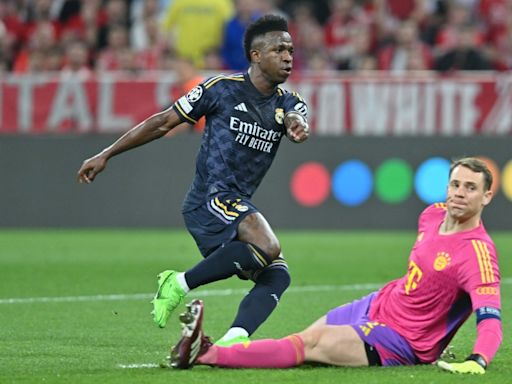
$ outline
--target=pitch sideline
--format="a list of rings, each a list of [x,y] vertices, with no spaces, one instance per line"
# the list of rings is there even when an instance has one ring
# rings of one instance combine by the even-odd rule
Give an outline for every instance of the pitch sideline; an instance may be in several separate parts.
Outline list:
[[[118,368],[127,369],[131,369],[150,368],[157,368],[161,367],[157,364],[151,363],[143,363],[141,364],[118,364],[117,366]]]
[[[44,303],[79,302],[112,301],[135,300],[148,300],[154,297],[153,293],[140,293],[136,294],[116,294],[100,295],[78,296],[46,297],[10,298],[0,299],[0,304],[21,304]],[[370,283],[365,284],[337,285],[317,285],[290,287],[286,293],[294,293],[315,292],[335,290],[343,291],[366,290],[379,289],[384,284]],[[244,289],[221,289],[199,290],[191,292],[188,296],[193,297],[218,297],[244,294],[248,291],[248,287]]]
[[[100,295],[78,296],[46,297],[10,298],[0,299],[0,305],[11,304],[53,303],[71,302],[104,301],[142,300],[149,300],[155,295],[151,293],[139,293],[137,294],[116,294]],[[334,290],[345,291],[372,290],[378,289],[384,285],[384,283],[364,283],[362,284],[336,285],[315,285],[291,287],[287,290],[287,293],[317,292]],[[217,289],[203,290],[199,289],[190,293],[189,296],[193,298],[206,297],[218,297],[245,294],[248,289]],[[508,285],[512,283],[512,276],[501,280],[501,285]]]

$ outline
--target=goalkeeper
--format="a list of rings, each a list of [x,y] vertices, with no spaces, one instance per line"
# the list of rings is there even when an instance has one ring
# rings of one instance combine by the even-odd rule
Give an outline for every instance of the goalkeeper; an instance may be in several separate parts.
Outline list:
[[[464,158],[451,163],[446,203],[437,203],[426,208],[419,218],[418,236],[410,254],[407,272],[404,277],[390,282],[377,292],[332,310],[303,331],[281,339],[258,340],[226,347],[212,345],[202,331],[203,307],[201,300],[194,301],[189,308],[190,314],[181,318],[185,321],[182,338],[171,352],[171,367],[187,368],[194,364],[244,368],[285,368],[299,365],[305,362],[317,362],[341,366],[386,366],[424,364],[436,362],[450,341],[473,311],[476,315],[477,336],[472,351],[465,361],[457,363],[440,361],[436,364],[442,369],[457,373],[483,374],[496,353],[502,341],[502,331],[500,313],[500,276],[496,250],[481,221],[482,210],[492,199],[492,174],[483,162],[475,158]]]

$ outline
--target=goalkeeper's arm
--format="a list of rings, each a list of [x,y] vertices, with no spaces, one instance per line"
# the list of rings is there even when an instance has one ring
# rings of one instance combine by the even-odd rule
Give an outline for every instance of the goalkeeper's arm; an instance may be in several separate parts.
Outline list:
[[[476,310],[477,324],[477,338],[473,348],[473,352],[463,363],[451,363],[439,361],[437,365],[442,369],[456,373],[460,373],[483,374],[496,353],[502,341],[502,331],[500,311],[499,309],[488,307],[483,307]]]

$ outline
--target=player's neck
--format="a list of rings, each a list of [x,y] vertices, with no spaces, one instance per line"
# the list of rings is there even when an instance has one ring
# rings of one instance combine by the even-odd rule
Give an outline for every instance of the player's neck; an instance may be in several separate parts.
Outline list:
[[[270,82],[260,70],[251,66],[248,71],[250,79],[253,85],[259,92],[265,96],[267,96],[275,92],[277,84]]]
[[[461,219],[453,217],[447,213],[447,214],[439,229],[439,234],[444,235],[448,235],[471,230],[477,228],[480,224],[480,216],[474,216],[466,220]]]

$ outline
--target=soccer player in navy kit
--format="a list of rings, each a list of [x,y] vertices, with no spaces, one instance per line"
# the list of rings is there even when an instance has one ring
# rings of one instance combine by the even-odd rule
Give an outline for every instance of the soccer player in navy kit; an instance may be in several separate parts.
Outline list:
[[[293,142],[300,143],[308,138],[307,107],[303,99],[296,93],[290,93],[277,86],[287,80],[292,68],[293,45],[285,18],[273,15],[265,15],[249,26],[244,37],[244,47],[250,66],[247,73],[213,77],[200,84],[175,102],[171,108],[150,117],[133,128],[111,145],[90,159],[85,160],[78,172],[78,181],[89,183],[104,169],[108,160],[113,156],[161,137],[182,122],[195,123],[202,115],[206,116],[206,126],[200,149],[197,155],[195,177],[184,202],[182,211],[187,228],[194,238],[204,259],[186,272],[167,270],[158,275],[158,290],[152,303],[154,320],[161,327],[165,326],[171,313],[183,300],[188,291],[202,285],[237,275],[241,278],[251,280],[256,284],[242,301],[236,317],[227,333],[218,341],[218,345],[228,345],[246,340],[271,313],[290,282],[287,265],[281,253],[280,243],[267,221],[250,200],[271,164],[284,134]]]

